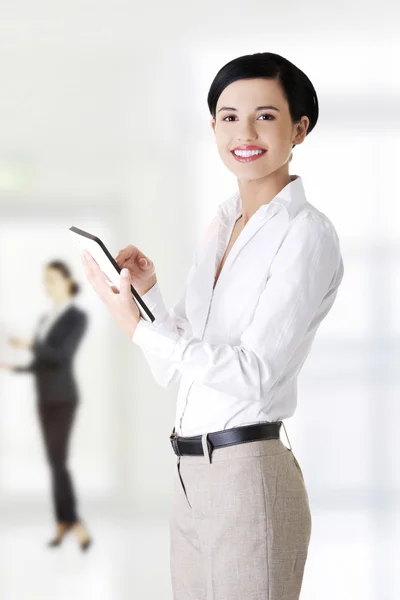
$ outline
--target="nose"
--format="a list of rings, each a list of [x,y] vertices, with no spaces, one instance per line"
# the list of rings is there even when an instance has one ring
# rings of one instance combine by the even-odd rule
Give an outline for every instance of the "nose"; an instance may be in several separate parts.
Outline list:
[[[255,140],[258,136],[257,135],[256,128],[255,128],[253,123],[248,122],[244,122],[241,129],[238,133],[237,138],[239,142],[244,143],[250,142]]]

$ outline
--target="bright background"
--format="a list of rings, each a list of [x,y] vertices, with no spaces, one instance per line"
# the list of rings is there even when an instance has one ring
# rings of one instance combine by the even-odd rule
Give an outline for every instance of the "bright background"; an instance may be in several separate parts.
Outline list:
[[[398,441],[400,330],[400,237],[399,180],[395,178],[400,128],[399,9],[396,2],[287,2],[136,2],[120,0],[37,0],[5,0],[0,7],[0,359],[25,364],[30,354],[8,349],[4,343],[5,335],[29,336],[48,305],[42,289],[42,270],[46,260],[66,259],[84,288],[79,302],[90,314],[90,327],[75,362],[82,398],[69,461],[77,483],[81,512],[96,541],[86,557],[80,556],[72,540],[53,554],[43,544],[53,533],[48,474],[36,419],[33,384],[29,375],[0,374],[0,593],[2,600],[86,599],[109,600],[170,600],[168,518],[174,458],[167,438],[173,426],[176,390],[161,389],[153,380],[141,351],[122,335],[85,281],[79,257],[66,229],[73,224],[98,234],[114,253],[131,242],[137,245],[156,262],[158,279],[168,305],[179,299],[196,239],[220,203],[236,189],[236,182],[218,159],[205,102],[209,86],[219,68],[236,56],[261,51],[279,52],[304,70],[314,83],[320,100],[320,123],[303,145],[295,150],[290,172],[302,175],[308,198],[334,222],[341,240],[346,273],[335,306],[323,324],[299,379],[299,404],[295,416],[286,423],[290,441],[304,472],[313,514],[313,531],[301,600],[398,600],[400,445]]]

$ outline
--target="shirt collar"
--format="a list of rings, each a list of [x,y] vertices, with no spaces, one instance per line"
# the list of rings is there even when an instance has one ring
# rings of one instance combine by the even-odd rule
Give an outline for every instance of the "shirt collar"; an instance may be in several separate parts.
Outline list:
[[[289,220],[292,220],[298,213],[306,201],[305,192],[301,177],[296,175],[292,175],[291,180],[273,199],[270,203],[262,205],[256,212],[264,213],[268,209],[270,204],[275,205],[279,205],[283,207],[287,213]],[[236,192],[218,206],[218,214],[224,219],[230,220],[233,218],[237,219],[241,215],[242,211],[240,193]]]
[[[69,309],[69,308],[73,306],[73,298],[68,299],[66,302],[59,306],[54,310],[54,313],[58,315],[56,316],[59,316]]]

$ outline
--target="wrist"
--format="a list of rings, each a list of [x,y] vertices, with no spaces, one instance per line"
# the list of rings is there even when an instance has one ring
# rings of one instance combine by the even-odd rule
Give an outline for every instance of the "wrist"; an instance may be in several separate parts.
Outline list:
[[[140,290],[140,296],[144,296],[157,282],[157,280],[156,276],[153,276],[148,285],[142,290]]]
[[[132,338],[141,319],[140,315],[132,324],[130,328],[127,331],[128,336],[131,338]]]

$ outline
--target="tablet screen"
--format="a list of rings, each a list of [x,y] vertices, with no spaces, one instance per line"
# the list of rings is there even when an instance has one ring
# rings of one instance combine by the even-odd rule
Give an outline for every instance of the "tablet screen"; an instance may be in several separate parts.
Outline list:
[[[104,244],[98,237],[74,226],[69,228],[69,231],[76,241],[79,243],[80,247],[86,249],[98,264],[103,272],[108,283],[119,289],[120,279],[120,273],[121,269]],[[131,289],[132,295],[137,305],[141,315],[147,321],[152,322],[156,319],[133,286],[131,284]]]

